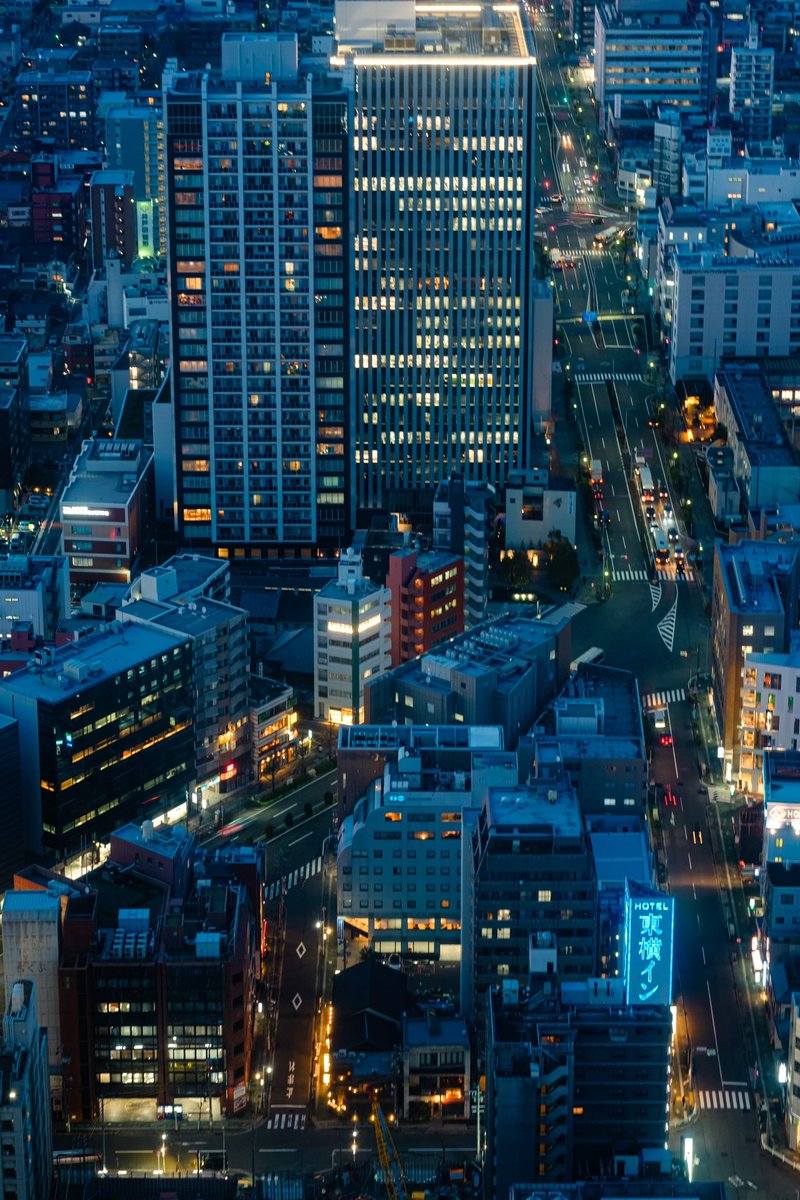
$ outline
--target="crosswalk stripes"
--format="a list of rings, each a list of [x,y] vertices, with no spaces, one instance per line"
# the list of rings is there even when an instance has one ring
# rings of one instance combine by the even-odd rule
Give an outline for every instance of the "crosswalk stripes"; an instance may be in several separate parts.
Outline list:
[[[667,650],[671,653],[673,648],[675,633],[677,611],[678,595],[676,591],[675,599],[672,606],[665,616],[659,621],[657,626],[658,632]]]
[[[277,1113],[268,1117],[266,1124],[266,1129],[290,1131],[288,1130],[300,1131],[306,1128],[307,1116],[306,1111],[296,1110],[291,1110]]]
[[[616,382],[643,382],[643,378],[641,374],[631,373],[612,373],[607,375],[603,374],[589,373],[575,373],[574,378],[576,384],[593,384],[604,383],[608,380]]]
[[[619,582],[641,582],[648,580],[648,575],[646,571],[640,569],[626,568],[619,569],[614,568],[612,572],[612,580]]]
[[[646,570],[630,568],[613,568],[612,573],[612,580],[620,582],[647,581],[650,577]],[[678,578],[673,570],[661,569],[656,570],[657,578],[662,581],[675,582],[689,581],[692,577],[691,568],[687,568],[685,575]]]
[[[285,886],[287,891],[319,874],[322,869],[322,857],[318,856],[302,866],[291,871],[285,876]],[[267,890],[267,900],[275,900],[281,893],[281,880],[276,880],[270,884]]]
[[[660,692],[654,692],[643,695],[642,699],[643,707],[647,710],[657,709],[666,706],[667,704],[685,701],[687,697],[685,688],[675,688]]]
[[[703,1109],[721,1109],[745,1111],[752,1107],[748,1091],[725,1088],[721,1090],[697,1090],[698,1106]]]
[[[656,572],[659,579],[680,583],[689,581],[693,578],[692,567],[686,567],[683,576],[678,576],[676,571],[662,568],[658,568]]]

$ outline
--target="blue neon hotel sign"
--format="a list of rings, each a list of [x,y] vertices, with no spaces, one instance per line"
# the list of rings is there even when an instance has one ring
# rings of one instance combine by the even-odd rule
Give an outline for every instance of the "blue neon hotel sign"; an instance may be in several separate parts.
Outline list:
[[[674,900],[670,897],[654,891],[644,894],[628,889],[626,901],[625,948],[625,985],[628,1004],[670,1005],[672,1000]]]

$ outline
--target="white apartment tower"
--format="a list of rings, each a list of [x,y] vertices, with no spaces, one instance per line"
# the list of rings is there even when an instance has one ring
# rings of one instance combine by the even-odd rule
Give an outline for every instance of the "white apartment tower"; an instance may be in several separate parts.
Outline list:
[[[391,664],[391,594],[388,588],[377,585],[364,576],[360,553],[350,549],[340,555],[337,580],[327,583],[314,598],[315,715],[336,724],[362,724],[364,719],[364,684],[387,670]]]
[[[729,101],[729,111],[734,118],[741,123],[746,141],[768,141],[772,135],[772,102],[774,75],[774,50],[761,48],[757,25],[751,25],[746,45],[732,48]]]
[[[433,488],[454,471],[465,471],[475,482],[502,482],[508,469],[527,466],[533,411],[533,235],[536,63],[524,6],[515,4],[438,5],[407,0],[337,0],[336,13],[337,62],[351,91],[353,110],[353,263],[354,475],[358,505],[395,505],[410,513],[429,511]]]

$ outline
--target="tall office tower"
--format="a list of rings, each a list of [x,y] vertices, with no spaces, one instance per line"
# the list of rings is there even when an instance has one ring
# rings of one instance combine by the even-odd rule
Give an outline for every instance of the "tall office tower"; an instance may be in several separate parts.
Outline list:
[[[531,423],[535,72],[534,47],[523,10],[516,5],[438,6],[407,0],[339,0],[335,11],[339,59],[353,97],[354,278],[353,321],[354,411],[354,469],[359,506],[390,505],[429,522],[435,484],[463,468],[475,482],[502,482],[508,470],[528,465]]]
[[[688,112],[707,114],[714,103],[717,33],[709,8],[701,4],[696,13],[688,11],[685,0],[660,0],[657,13],[649,0],[599,0],[595,13],[595,90],[600,128],[606,130],[610,113],[619,112],[624,103],[641,103],[651,106],[669,105]]]
[[[732,51],[729,102],[729,110],[734,119],[741,123],[746,141],[769,140],[772,134],[772,100],[774,76],[775,53],[773,49],[761,48],[758,26],[751,24],[746,46],[734,47]]]
[[[215,545],[229,555],[259,554],[264,546],[340,545],[350,526],[345,365],[349,357],[346,249],[346,94],[338,84],[310,77],[299,82],[295,35],[224,35],[221,71],[177,75],[165,97],[173,395],[177,459],[178,525],[185,538]]]

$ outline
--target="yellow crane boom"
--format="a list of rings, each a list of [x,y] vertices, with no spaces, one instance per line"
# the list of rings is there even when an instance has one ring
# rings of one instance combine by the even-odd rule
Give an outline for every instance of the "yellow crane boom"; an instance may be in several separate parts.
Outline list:
[[[377,1146],[380,1164],[389,1200],[407,1200],[406,1186],[398,1153],[387,1122],[376,1097],[372,1098],[372,1108]]]

